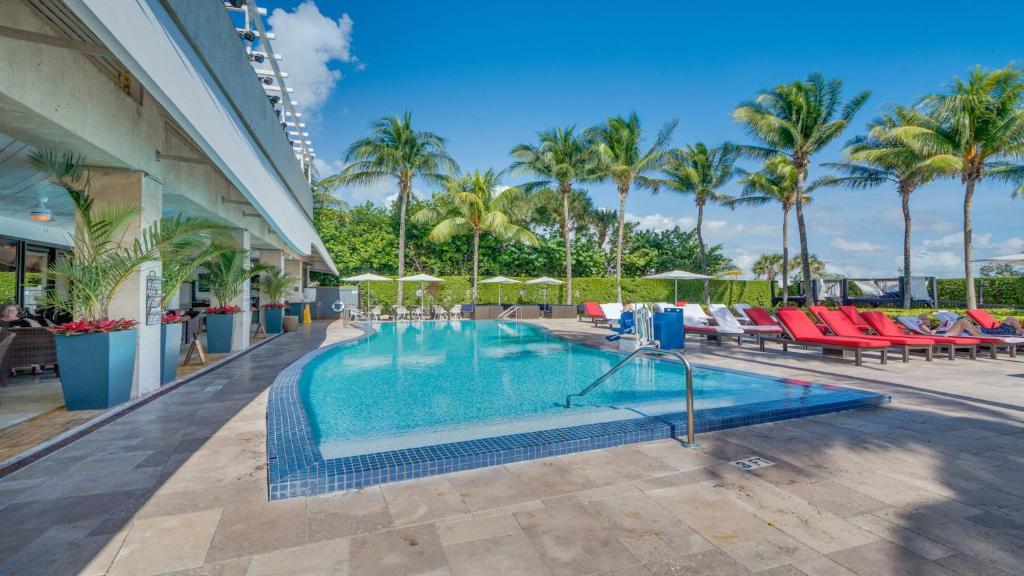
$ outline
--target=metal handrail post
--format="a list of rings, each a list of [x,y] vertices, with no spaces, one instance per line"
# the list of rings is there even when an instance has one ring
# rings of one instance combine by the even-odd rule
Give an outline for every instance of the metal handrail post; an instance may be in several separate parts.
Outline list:
[[[566,395],[565,408],[570,408],[572,397],[583,397],[620,370],[638,355],[672,356],[678,359],[685,367],[687,426],[687,441],[683,444],[691,448],[699,447],[696,440],[693,389],[692,366],[683,353],[675,350],[666,350],[648,346],[638,348],[604,374],[578,393]]]

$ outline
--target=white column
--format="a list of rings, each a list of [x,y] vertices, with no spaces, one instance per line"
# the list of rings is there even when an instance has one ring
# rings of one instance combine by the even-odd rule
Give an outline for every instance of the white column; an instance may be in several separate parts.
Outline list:
[[[232,305],[240,307],[242,312],[235,315],[232,345],[232,351],[240,351],[249,348],[252,323],[250,295],[250,281],[246,280],[242,288],[241,293],[237,299],[231,302]],[[241,249],[248,251],[250,247],[250,231],[243,229],[234,229],[234,236]]]
[[[259,263],[266,265],[273,266],[283,271],[284,270],[285,256],[284,252],[281,250],[269,249],[259,249]],[[261,307],[259,312],[260,316],[260,320],[266,327],[265,320],[264,309]],[[261,304],[267,304],[263,302],[261,297]]]
[[[289,302],[304,302],[304,295],[302,291],[303,282],[302,269],[302,262],[297,258],[293,257],[289,260],[285,260],[284,271],[295,278],[294,282],[287,293],[286,298]]]
[[[161,327],[158,319],[155,324],[147,324],[146,278],[149,273],[161,274],[161,263],[157,260],[146,264],[127,281],[114,297],[109,307],[110,318],[130,318],[138,321],[136,362],[132,393],[133,397],[146,394],[158,388],[160,383]],[[91,175],[91,192],[97,203],[114,202],[130,204],[142,207],[140,215],[131,221],[122,243],[128,244],[142,236],[142,231],[160,220],[162,213],[162,186],[155,180],[140,172],[107,172],[92,170]]]

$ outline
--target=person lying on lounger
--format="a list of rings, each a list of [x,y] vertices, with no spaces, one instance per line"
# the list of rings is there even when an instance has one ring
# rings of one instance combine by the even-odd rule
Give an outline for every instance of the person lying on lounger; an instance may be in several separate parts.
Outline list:
[[[917,317],[921,321],[920,329],[927,334],[956,336],[960,336],[965,332],[972,336],[981,337],[992,335],[997,336],[1012,336],[1024,334],[1019,320],[1011,317],[1006,319],[998,326],[994,328],[981,328],[965,316],[950,324],[945,324],[926,313],[922,313]]]
[[[635,333],[634,305],[628,301],[624,303],[622,312],[617,326],[610,328],[617,334],[606,336],[606,340],[611,341],[619,340],[623,334],[631,334]]]

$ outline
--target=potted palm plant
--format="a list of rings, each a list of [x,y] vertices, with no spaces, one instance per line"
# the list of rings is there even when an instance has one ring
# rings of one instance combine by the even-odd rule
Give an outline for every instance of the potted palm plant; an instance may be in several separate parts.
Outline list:
[[[285,293],[296,281],[295,277],[285,273],[279,268],[269,265],[260,280],[260,289],[268,301],[262,305],[264,309],[265,331],[269,334],[276,334],[282,332],[282,326],[284,311],[286,305],[283,300]]]
[[[186,220],[179,217],[164,217],[161,222],[161,231],[178,239],[167,249],[161,251],[162,276],[162,308],[167,311],[183,285],[196,279],[196,270],[224,249],[224,244],[218,242],[228,240],[227,232],[230,228],[220,223],[210,220],[190,218]],[[176,311],[169,311],[162,316],[161,333],[161,385],[175,380],[180,352],[180,345],[182,338],[183,322],[187,321],[188,317]],[[184,226],[192,227],[199,221],[205,224],[208,234],[177,235],[173,232]]]
[[[234,331],[235,315],[242,311],[241,307],[229,304],[241,295],[243,287],[248,280],[266,270],[267,266],[260,264],[250,265],[249,251],[236,248],[223,247],[206,265],[209,278],[210,293],[217,305],[207,309],[206,321],[207,333],[207,350],[212,353],[230,353]]]
[[[61,291],[51,291],[46,294],[47,303],[51,308],[71,315],[76,320],[51,328],[55,335],[58,364],[62,367],[61,384],[67,410],[107,408],[128,400],[131,394],[136,356],[136,319],[110,319],[109,308],[116,295],[147,263],[159,261],[161,250],[186,237],[206,231],[204,222],[181,221],[181,226],[163,229],[159,222],[145,228],[137,239],[128,244],[122,241],[129,226],[141,214],[141,206],[112,202],[97,204],[90,194],[90,180],[83,158],[70,153],[58,154],[51,151],[37,151],[32,158],[34,166],[67,191],[73,203],[76,219],[71,252],[51,265],[50,272],[62,285]]]

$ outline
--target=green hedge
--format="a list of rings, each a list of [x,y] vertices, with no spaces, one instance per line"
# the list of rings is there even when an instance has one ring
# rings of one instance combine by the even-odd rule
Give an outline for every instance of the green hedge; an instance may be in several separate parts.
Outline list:
[[[733,303],[745,302],[758,306],[770,306],[770,289],[768,281],[722,280],[710,280],[711,302]],[[672,302],[674,297],[673,281],[636,278],[623,278],[623,300],[642,302]],[[472,302],[471,278],[467,276],[447,276],[442,283],[427,284],[427,301],[447,306]],[[572,301],[576,303],[591,300],[608,303],[616,300],[615,280],[611,278],[574,278]],[[513,284],[501,286],[502,303],[543,303],[543,287],[536,285]],[[369,285],[372,302],[388,308],[396,303],[397,282],[380,282]],[[703,282],[692,281],[679,281],[679,300],[701,301],[703,292]],[[498,284],[480,284],[478,301],[483,304],[496,304],[498,300]],[[565,285],[548,286],[548,303],[565,303]],[[421,285],[411,283],[406,286],[404,300],[406,306],[419,305],[419,299],[415,294]],[[318,275],[315,279],[323,285],[337,285],[333,276]],[[515,278],[525,282],[530,277]]]
[[[988,277],[975,279],[976,293],[981,295],[980,300],[987,304],[1013,306],[1024,306],[1024,277]],[[941,302],[966,302],[966,281],[962,277],[953,279],[936,279],[938,298]]]

